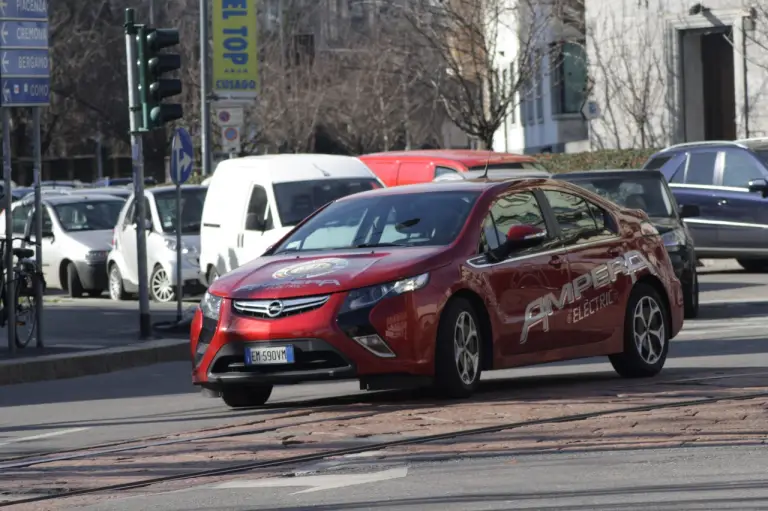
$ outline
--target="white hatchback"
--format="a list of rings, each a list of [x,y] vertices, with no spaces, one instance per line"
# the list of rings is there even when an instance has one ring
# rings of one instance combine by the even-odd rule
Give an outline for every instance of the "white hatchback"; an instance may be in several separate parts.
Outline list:
[[[180,223],[176,211],[176,186],[160,186],[145,190],[145,208],[147,216],[147,262],[150,299],[159,302],[169,302],[176,300],[176,250],[182,250],[182,277],[184,294],[204,293],[205,286],[199,271],[200,237],[201,222],[207,187],[198,185],[182,185],[182,217]],[[115,300],[124,300],[138,291],[138,264],[136,230],[138,218],[133,193],[126,202],[115,226],[111,250],[107,259],[110,297]],[[182,247],[176,247],[176,230],[179,223],[182,230]]]

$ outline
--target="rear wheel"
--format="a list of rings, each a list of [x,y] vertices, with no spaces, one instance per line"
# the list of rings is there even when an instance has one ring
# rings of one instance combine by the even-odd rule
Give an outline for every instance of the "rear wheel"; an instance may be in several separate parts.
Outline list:
[[[215,266],[212,266],[209,270],[208,272],[207,279],[208,286],[210,286],[213,282],[219,278],[219,275],[217,270]]]
[[[454,398],[463,398],[469,396],[478,388],[482,370],[482,334],[477,316],[471,304],[462,298],[452,299],[446,306],[441,317],[436,343],[435,383],[439,392],[447,397]]]
[[[609,357],[611,364],[620,376],[628,378],[648,377],[656,375],[661,371],[665,363],[669,348],[667,324],[669,320],[664,304],[656,290],[650,285],[643,283],[638,283],[632,290],[625,314],[624,331],[624,352]]]
[[[737,259],[737,261],[746,271],[754,273],[760,273],[768,271],[768,260],[764,259]]]
[[[261,385],[259,386],[238,387],[225,389],[222,392],[222,399],[230,408],[241,408],[261,406],[267,402],[273,389],[273,385]]]
[[[684,317],[687,319],[692,319],[697,317],[699,313],[699,287],[697,271],[693,268],[692,275],[689,281],[685,283],[684,294]]]

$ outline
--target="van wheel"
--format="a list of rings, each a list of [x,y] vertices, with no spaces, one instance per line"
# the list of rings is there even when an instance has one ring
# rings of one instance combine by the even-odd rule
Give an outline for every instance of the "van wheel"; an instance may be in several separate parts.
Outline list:
[[[213,282],[219,278],[219,274],[215,266],[212,266],[209,270],[208,272],[207,279],[208,286],[210,286]]]
[[[75,298],[80,298],[84,295],[84,290],[76,268],[73,262],[68,264],[67,269],[67,285],[70,297]]]
[[[273,389],[273,385],[259,385],[261,386],[237,387],[222,390],[222,399],[230,408],[241,408],[261,406],[266,403],[270,396]]]
[[[655,289],[650,285],[643,283],[639,283],[632,289],[625,314],[624,329],[624,349],[622,353],[608,356],[613,367],[620,376],[627,378],[634,378],[656,376],[662,369],[666,360],[669,347],[668,330],[667,326],[669,319],[665,306]]]
[[[447,397],[454,398],[463,398],[468,397],[476,390],[479,385],[482,369],[482,334],[477,316],[471,304],[463,298],[455,298],[447,304],[441,316],[436,343],[435,366],[435,381],[438,391]]]

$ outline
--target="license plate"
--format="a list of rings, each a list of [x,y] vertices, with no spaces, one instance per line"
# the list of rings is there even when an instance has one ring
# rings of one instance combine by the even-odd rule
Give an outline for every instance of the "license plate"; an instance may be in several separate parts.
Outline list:
[[[261,347],[247,348],[245,354],[246,365],[252,365],[283,364],[291,364],[295,362],[293,346],[272,347]]]

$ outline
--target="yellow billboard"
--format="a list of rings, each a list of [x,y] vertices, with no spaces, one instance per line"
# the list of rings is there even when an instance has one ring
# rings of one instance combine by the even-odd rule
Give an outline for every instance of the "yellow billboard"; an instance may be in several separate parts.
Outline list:
[[[212,26],[213,52],[213,73],[212,86],[214,94],[222,97],[243,98],[256,97],[258,90],[258,65],[257,16],[256,0],[213,0],[212,12],[213,20]]]

